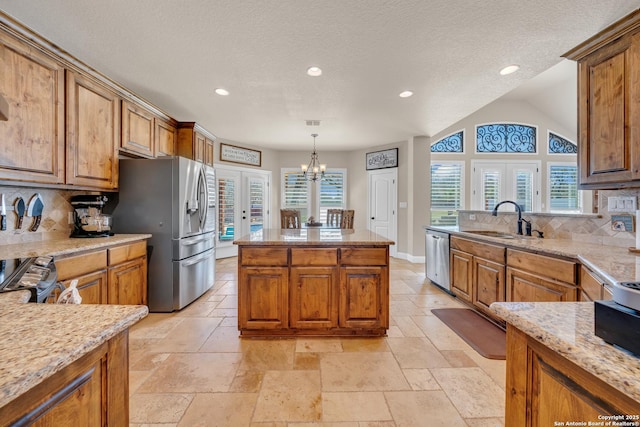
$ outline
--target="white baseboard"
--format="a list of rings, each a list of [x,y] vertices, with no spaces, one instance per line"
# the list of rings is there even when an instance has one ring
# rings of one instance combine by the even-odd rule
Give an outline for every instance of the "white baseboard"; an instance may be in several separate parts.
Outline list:
[[[403,259],[408,261],[412,263],[420,263],[424,264],[426,259],[425,256],[415,256],[405,253],[398,252],[396,256],[396,258]]]

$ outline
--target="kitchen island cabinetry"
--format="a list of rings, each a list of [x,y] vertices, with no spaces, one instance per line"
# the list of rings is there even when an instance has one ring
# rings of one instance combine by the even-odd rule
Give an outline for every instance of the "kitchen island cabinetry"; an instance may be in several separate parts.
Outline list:
[[[106,190],[116,190],[118,186],[118,151],[120,144],[120,99],[116,92],[86,77],[71,71],[67,71],[67,167],[66,180],[67,184]]]
[[[63,184],[65,179],[65,160],[64,67],[52,58],[0,31],[0,92],[9,104],[9,119],[0,123],[0,141],[3,141],[3,149],[0,158],[0,180],[13,182],[19,181],[48,184]]]
[[[578,61],[578,87],[579,161],[580,189],[601,189],[640,186],[640,103],[640,11],[636,11],[591,38],[564,55],[568,58]]]
[[[640,408],[640,359],[605,342],[594,334],[594,306],[590,303],[515,303],[496,303],[491,308],[507,322],[507,356],[505,426],[551,426],[568,421],[577,422],[577,425],[637,425]],[[616,420],[618,424],[606,424],[607,420]],[[621,418],[602,418],[616,416]]]
[[[507,252],[507,267],[506,271],[507,283],[507,301],[514,302],[522,302],[529,301],[533,302],[556,301],[577,301],[578,294],[577,279],[577,271],[578,263],[554,257],[530,253],[509,248]]]
[[[451,265],[452,291],[470,303],[484,314],[493,317],[494,313],[489,309],[490,304],[497,301],[505,301],[505,247],[482,242],[473,241],[454,236],[450,238],[451,252]]]
[[[238,271],[238,326],[242,336],[288,336],[301,335],[332,336],[350,335],[385,336],[389,323],[389,256],[388,245],[394,243],[368,231],[307,229],[299,230],[264,229],[261,235],[250,235],[233,242],[239,246]]]

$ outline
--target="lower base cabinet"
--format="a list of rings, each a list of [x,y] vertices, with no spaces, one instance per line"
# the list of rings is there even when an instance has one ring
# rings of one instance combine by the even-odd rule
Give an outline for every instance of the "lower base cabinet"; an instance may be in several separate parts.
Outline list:
[[[147,266],[146,257],[141,257],[134,260],[119,264],[115,267],[109,267],[108,284],[108,304],[120,304],[147,305],[147,292],[146,287],[142,285],[146,283],[147,273]]]
[[[277,336],[310,335],[320,336],[349,335],[384,336],[389,324],[389,285],[388,246],[371,248],[299,247],[288,248],[239,246],[238,267],[238,326],[242,336]]]
[[[550,302],[573,301],[577,301],[577,287],[573,285],[547,279],[547,278],[529,273],[515,268],[507,267],[507,289],[508,301],[517,302]]]
[[[127,427],[129,422],[129,412],[128,331],[124,331],[83,357],[0,409],[0,419],[3,425],[26,425],[39,427],[62,426],[100,426]]]
[[[587,424],[601,422],[600,415],[636,415],[640,413],[640,408],[636,402],[514,327],[508,324],[507,331],[507,369],[505,426],[521,426],[542,427],[562,425],[558,422],[577,421]]]

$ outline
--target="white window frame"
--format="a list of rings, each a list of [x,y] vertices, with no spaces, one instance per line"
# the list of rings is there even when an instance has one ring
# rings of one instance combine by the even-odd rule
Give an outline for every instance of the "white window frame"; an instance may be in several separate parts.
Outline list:
[[[579,174],[577,167],[577,162],[557,162],[547,162],[547,178],[546,182],[547,188],[547,198],[546,202],[548,207],[548,211],[552,213],[579,213],[583,212],[583,192],[578,190],[578,205],[577,209],[551,209],[551,167],[556,166],[571,166],[576,167],[576,173]]]
[[[442,160],[432,159],[430,163],[429,172],[429,180],[432,181],[431,175],[431,171],[434,164],[445,165],[454,165],[459,167],[461,172],[460,175],[460,205],[459,210],[464,210],[466,197],[465,196],[465,185],[466,181],[465,177],[466,169],[466,162],[461,160]],[[433,209],[431,202],[431,190],[429,194],[430,218],[430,223],[432,223],[431,213]]]
[[[307,199],[306,208],[309,216],[314,216],[316,220],[321,222],[326,216],[326,211],[324,216],[321,216],[322,209],[335,208],[333,207],[329,207],[321,208],[320,205],[320,181],[313,182],[307,180]],[[347,200],[348,177],[346,168],[332,168],[326,170],[326,174],[329,174],[339,172],[343,174],[343,200],[341,205],[336,205],[335,209],[346,209],[347,205]],[[300,168],[281,168],[280,193],[281,194],[280,203],[281,208],[296,208],[296,206],[286,206],[284,203],[286,199],[285,194],[285,173],[301,173]],[[303,221],[307,219],[302,217]]]
[[[483,205],[482,194],[482,182],[481,169],[492,168],[498,170],[503,178],[502,181],[501,196],[502,200],[513,200],[515,191],[512,185],[512,175],[518,167],[535,168],[532,182],[533,186],[532,191],[532,213],[541,212],[541,175],[540,171],[541,165],[541,160],[481,160],[473,159],[471,162],[472,185],[471,204],[473,210],[485,210]]]
[[[332,173],[342,173],[343,177],[343,195],[342,204],[329,207],[322,207],[320,204],[320,198],[321,194],[320,190],[321,186],[321,181],[311,182],[311,192],[315,202],[314,215],[317,221],[322,222],[326,222],[326,209],[347,209],[347,168],[330,168],[324,172],[328,175]]]

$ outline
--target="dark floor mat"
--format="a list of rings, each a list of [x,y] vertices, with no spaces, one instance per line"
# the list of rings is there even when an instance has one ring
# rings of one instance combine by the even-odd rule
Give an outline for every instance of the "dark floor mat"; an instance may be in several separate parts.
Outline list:
[[[504,331],[472,310],[463,308],[446,308],[442,309],[432,309],[431,312],[453,330],[458,335],[481,355],[486,358],[493,359],[505,360],[506,356],[506,335]]]

